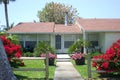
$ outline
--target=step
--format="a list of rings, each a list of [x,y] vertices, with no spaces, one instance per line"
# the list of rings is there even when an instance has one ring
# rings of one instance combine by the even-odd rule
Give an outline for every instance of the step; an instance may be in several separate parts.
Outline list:
[[[71,59],[69,58],[63,58],[59,59],[59,58],[55,60],[58,62],[71,62]]]

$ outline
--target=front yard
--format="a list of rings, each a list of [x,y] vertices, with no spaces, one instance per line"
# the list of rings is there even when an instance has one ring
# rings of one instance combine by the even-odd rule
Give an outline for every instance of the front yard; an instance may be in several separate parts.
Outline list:
[[[120,80],[120,73],[109,74],[105,74],[101,76],[101,75],[95,72],[92,72],[92,80]],[[86,64],[84,65],[76,65],[73,59],[72,62],[77,71],[80,73],[83,79],[88,80],[88,73],[87,68],[87,62],[85,62]],[[94,70],[96,69],[91,66],[91,69]]]
[[[83,65],[76,65],[73,59],[72,62],[74,66],[80,74],[81,74],[82,78],[87,79],[88,78],[87,75],[88,77],[87,64]],[[92,77],[94,78],[98,78],[99,74],[96,73],[92,73]],[[94,69],[95,71],[95,69],[91,67],[93,71]],[[87,62],[86,61],[86,63],[87,63]]]
[[[19,80],[46,80],[44,79],[45,78],[45,72],[42,71],[42,72],[41,71],[14,71],[14,74],[15,74]],[[25,66],[23,68],[44,68],[46,66],[44,65],[44,60],[24,60]],[[53,80],[54,77],[55,66],[49,66],[49,80]],[[22,67],[21,67],[22,68]]]

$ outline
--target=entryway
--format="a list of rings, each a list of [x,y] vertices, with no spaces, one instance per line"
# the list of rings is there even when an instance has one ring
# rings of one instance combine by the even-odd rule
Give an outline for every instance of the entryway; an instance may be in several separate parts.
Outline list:
[[[64,42],[62,37],[64,36],[60,35],[55,35],[55,47],[57,51],[57,53],[65,53],[63,52],[64,46],[63,47],[64,43],[62,42]]]

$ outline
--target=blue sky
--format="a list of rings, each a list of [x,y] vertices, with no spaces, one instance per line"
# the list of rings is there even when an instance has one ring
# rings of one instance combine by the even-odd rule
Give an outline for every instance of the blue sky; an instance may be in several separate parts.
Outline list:
[[[72,5],[75,9],[76,7],[80,17],[85,18],[120,18],[120,0],[17,0],[14,2],[10,2],[8,6],[9,20],[9,24],[12,24],[14,22],[16,24],[20,22],[33,22],[34,20],[39,21],[38,17],[37,19],[37,14],[38,10],[42,10],[43,7],[44,9],[45,4],[52,1],[57,2],[63,3],[67,5]],[[0,4],[0,25],[5,25],[5,20],[4,9],[4,5],[2,4]]]

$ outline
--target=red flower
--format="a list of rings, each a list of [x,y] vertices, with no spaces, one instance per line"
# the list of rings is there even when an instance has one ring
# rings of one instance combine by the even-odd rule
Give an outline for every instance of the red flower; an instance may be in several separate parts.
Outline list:
[[[93,67],[97,67],[97,63],[95,62],[93,62],[92,65]]]
[[[18,51],[15,55],[15,57],[20,58],[21,56],[21,51]]]
[[[105,69],[108,69],[109,63],[107,62],[103,62],[101,66]]]

